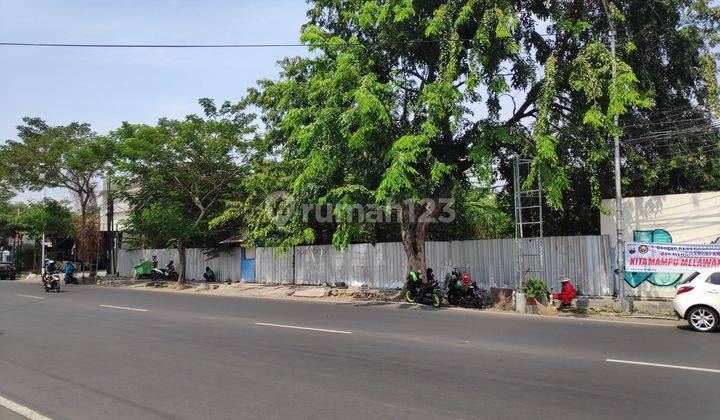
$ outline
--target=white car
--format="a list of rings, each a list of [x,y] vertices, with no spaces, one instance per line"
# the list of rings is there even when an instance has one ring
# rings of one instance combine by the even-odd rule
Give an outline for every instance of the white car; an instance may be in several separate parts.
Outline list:
[[[720,271],[706,271],[693,273],[678,284],[674,301],[674,309],[678,317],[687,320],[689,324],[694,330],[702,332],[710,332],[720,326]]]

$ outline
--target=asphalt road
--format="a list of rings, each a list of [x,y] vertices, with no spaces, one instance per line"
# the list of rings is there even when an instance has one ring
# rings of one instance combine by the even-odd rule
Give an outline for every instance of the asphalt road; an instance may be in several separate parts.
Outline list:
[[[673,326],[639,325],[495,314],[475,311],[435,310],[422,306],[391,304],[335,304],[298,301],[247,299],[75,286],[68,286],[61,294],[43,293],[40,285],[0,281],[0,396],[54,419],[201,419],[280,418],[285,419],[398,418],[582,418],[628,418],[639,419],[718,418],[720,407],[720,333],[701,334]],[[709,369],[705,371],[613,362],[607,359]]]

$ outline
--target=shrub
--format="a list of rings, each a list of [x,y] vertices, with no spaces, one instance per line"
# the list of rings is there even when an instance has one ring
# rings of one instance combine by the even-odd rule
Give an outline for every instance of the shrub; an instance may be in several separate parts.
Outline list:
[[[542,280],[535,278],[530,278],[524,282],[522,288],[523,292],[527,298],[531,298],[539,299],[547,295],[547,286]]]

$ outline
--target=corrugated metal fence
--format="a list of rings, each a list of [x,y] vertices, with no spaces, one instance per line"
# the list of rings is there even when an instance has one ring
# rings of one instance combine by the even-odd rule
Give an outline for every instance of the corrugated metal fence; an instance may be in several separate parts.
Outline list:
[[[346,250],[338,252],[330,245],[298,246],[284,254],[275,255],[275,248],[259,248],[256,253],[256,281],[261,283],[321,284],[342,281],[348,284],[364,284],[372,288],[396,288],[402,286],[407,271],[405,254],[401,243],[379,243],[377,244],[353,244]],[[543,237],[544,259],[544,280],[555,290],[559,289],[559,276],[564,274],[569,276],[580,291],[587,295],[610,295],[613,290],[609,240],[607,236]],[[427,242],[428,265],[433,268],[437,278],[441,279],[454,267],[463,267],[475,279],[486,288],[492,286],[511,287],[517,277],[514,239]],[[188,250],[188,277],[201,278],[205,264],[214,268],[222,281],[228,278],[235,280],[240,278],[240,250],[208,261],[199,249]],[[132,273],[132,266],[142,259],[148,259],[155,254],[163,264],[170,258],[177,260],[176,252],[171,250],[145,250],[139,251],[120,252],[119,261],[122,274]]]
[[[202,249],[192,248],[186,250],[186,257],[187,261],[186,276],[190,279],[201,279],[207,265],[215,271],[217,279],[223,281],[228,279],[235,280],[239,280],[241,271],[241,249],[237,248],[216,258],[210,259],[204,254]],[[122,275],[129,276],[133,276],[133,267],[137,265],[142,261],[151,260],[153,256],[157,256],[160,268],[164,268],[169,261],[173,260],[177,269],[179,259],[177,250],[173,249],[145,249],[132,251],[118,250],[117,266],[118,273]]]
[[[300,246],[278,257],[273,257],[275,248],[260,248],[257,253],[256,278],[258,282],[269,283],[319,284],[343,281],[349,284],[365,284],[373,288],[392,288],[401,287],[407,271],[405,254],[401,243],[379,243],[374,245],[368,244],[353,244],[346,251],[338,252],[330,245]],[[544,259],[544,279],[554,290],[559,290],[559,276],[568,275],[583,293],[589,295],[610,295],[613,289],[608,236],[543,237]],[[427,242],[428,265],[433,268],[437,278],[441,279],[454,267],[463,267],[485,287],[495,286],[511,287],[517,277],[514,239]]]

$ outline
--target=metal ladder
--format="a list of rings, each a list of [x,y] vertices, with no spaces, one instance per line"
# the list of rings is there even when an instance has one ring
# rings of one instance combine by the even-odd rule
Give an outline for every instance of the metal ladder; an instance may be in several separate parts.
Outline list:
[[[540,177],[538,174],[537,184],[530,189],[525,189],[524,185],[530,172],[532,160],[515,157],[513,165],[515,232],[516,258],[516,272],[515,289],[519,291],[524,281],[531,277],[542,278],[544,267],[543,228],[542,185]]]

